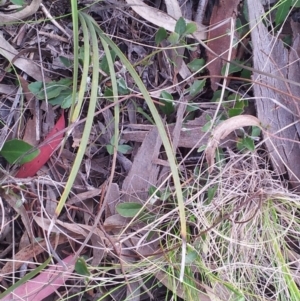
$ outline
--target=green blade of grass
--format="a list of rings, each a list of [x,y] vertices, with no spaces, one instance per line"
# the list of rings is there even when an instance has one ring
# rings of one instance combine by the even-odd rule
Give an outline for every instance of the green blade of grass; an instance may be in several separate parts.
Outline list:
[[[286,285],[289,291],[291,299],[289,300],[293,301],[297,301],[300,300],[300,292],[294,280],[290,270],[283,255],[282,256],[282,251],[279,243],[276,237],[272,240],[272,242],[274,247],[275,253],[274,251],[278,263],[283,273],[283,277],[286,283]],[[274,220],[278,220],[277,216],[276,209],[272,208]]]
[[[185,265],[186,243],[186,225],[185,210],[182,190],[178,171],[173,149],[171,145],[165,129],[164,125],[158,112],[147,90],[139,76],[131,64],[125,56],[113,41],[105,35],[103,31],[99,27],[97,23],[93,19],[92,21],[98,34],[112,49],[118,56],[133,78],[136,84],[142,93],[145,100],[152,115],[157,127],[165,149],[169,162],[174,182],[179,211],[181,231],[182,243],[182,256],[180,276],[180,281],[183,282],[184,269]],[[87,18],[91,18],[88,15]]]
[[[74,56],[73,77],[73,85],[72,100],[72,104],[70,110],[70,115],[72,118],[75,107],[77,91],[77,84],[79,65],[79,51],[78,53],[79,45],[79,41],[78,20],[78,12],[77,1],[75,0],[71,0],[72,21],[73,31],[73,44],[74,52],[73,50]]]
[[[77,102],[76,104],[76,99],[77,91],[73,89],[73,100],[72,107],[74,107],[74,111],[71,110],[70,114],[70,118],[71,122],[72,123],[76,122],[79,116],[82,106],[84,99],[84,94],[85,94],[88,75],[89,68],[90,54],[90,48],[89,35],[86,23],[85,22],[81,22],[81,26],[83,34],[84,50],[84,57],[82,75],[81,79],[82,78],[79,89]],[[78,58],[77,56],[76,64],[77,66],[74,65],[74,69],[78,70]],[[73,77],[73,83],[75,79],[77,84],[77,78]],[[79,51],[74,51],[77,55],[78,56]],[[78,47],[76,48],[73,49],[78,49]],[[75,57],[74,60],[75,62]]]
[[[92,53],[93,51],[92,62],[93,66],[92,77],[91,92],[90,99],[86,121],[80,145],[67,182],[59,202],[55,210],[55,216],[58,217],[61,211],[64,206],[72,187],[81,164],[88,143],[93,121],[93,119],[96,107],[99,75],[99,56],[98,43],[96,33],[93,25],[88,18],[84,18],[80,12],[79,16],[81,24],[85,23],[87,26],[90,34],[90,38],[92,46]],[[82,80],[85,81],[84,77]]]
[[[114,110],[114,143],[113,141],[114,148],[114,152],[117,152],[118,148],[119,140],[119,124],[120,118],[119,120],[120,111],[120,107],[117,101],[118,99],[118,90],[114,65],[109,47],[108,48],[108,44],[100,35],[101,42],[103,47],[106,54],[107,61],[109,68],[111,80],[113,95],[113,102],[115,103]],[[112,157],[115,162],[116,159],[116,155]],[[114,162],[113,167],[115,164]]]

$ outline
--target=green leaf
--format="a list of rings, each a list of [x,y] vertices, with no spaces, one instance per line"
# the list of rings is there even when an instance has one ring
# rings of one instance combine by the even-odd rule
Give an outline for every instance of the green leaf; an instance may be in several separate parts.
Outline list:
[[[158,189],[157,191],[157,187],[153,186],[150,186],[149,190],[148,191],[149,196],[153,195],[155,192],[155,195],[159,198],[161,197],[161,193]]]
[[[186,29],[184,33],[184,35],[192,34],[193,33],[197,31],[197,25],[193,22],[189,22],[191,23],[186,24]]]
[[[290,47],[292,46],[293,40],[293,36],[291,34],[287,34],[283,36],[282,39],[283,42],[285,47],[289,46]]]
[[[69,68],[73,66],[74,62],[74,61],[69,58],[63,57],[64,56],[59,56],[59,59],[66,68]]]
[[[58,105],[62,106],[64,102],[67,97],[71,97],[72,100],[72,89],[67,89],[63,91],[61,91],[61,92],[58,96],[52,99],[49,99],[49,103],[54,106],[54,105]]]
[[[150,116],[150,115],[145,112],[144,111],[142,107],[137,107],[137,113],[139,113],[145,117],[152,125],[155,125],[155,123],[151,117]]]
[[[174,32],[172,32],[169,36],[167,40],[169,41],[171,45],[175,45],[178,44],[179,40],[180,37],[178,33]]]
[[[243,113],[244,109],[236,108],[231,108],[233,109],[229,109],[228,112],[229,117],[232,117],[241,115]]]
[[[72,80],[70,79],[62,79],[56,82],[54,81],[46,84],[46,91],[47,97],[49,100],[59,96],[63,90],[68,90],[72,83]],[[45,95],[44,91],[42,91],[36,96],[40,99],[45,99]]]
[[[242,96],[235,94],[231,94],[228,98],[228,100],[234,100],[235,102],[234,108],[244,109],[245,105],[245,102],[243,98],[240,97]]]
[[[117,81],[117,85],[119,94],[122,95],[126,95],[130,93],[128,92],[130,92],[124,79],[122,78],[118,78]]]
[[[167,32],[164,28],[160,27],[157,32],[155,36],[155,41],[156,45],[158,45],[164,40],[167,38]]]
[[[194,250],[187,252],[186,257],[186,264],[193,264],[191,263],[195,262],[196,258],[198,258],[199,257],[197,252]]]
[[[32,94],[36,95],[40,92],[43,87],[43,82],[38,81],[36,82],[30,83],[28,86],[29,89],[31,93],[34,93]]]
[[[251,135],[253,137],[259,137],[261,133],[261,129],[260,128],[256,126],[252,126],[252,130]]]
[[[231,74],[241,71],[243,68],[233,64],[230,64],[229,67],[228,75]],[[226,69],[226,64],[222,67],[221,73],[224,77]],[[235,60],[233,61],[239,64],[242,64],[242,62],[238,60]]]
[[[293,0],[293,5],[292,3],[293,7],[298,8],[300,7],[300,0]]]
[[[29,144],[22,140],[21,140],[16,139],[5,142],[0,152],[0,153],[10,164],[14,164],[16,162],[23,164],[29,162],[39,155],[40,151],[37,149],[38,150],[33,150],[33,146]]]
[[[84,62],[85,58],[84,50],[84,46],[82,46],[79,48],[79,52],[78,57],[80,61],[81,59],[81,62]]]
[[[193,112],[198,110],[199,109],[198,104],[187,104],[186,108],[186,112]]]
[[[249,16],[248,5],[243,5],[243,9],[242,13],[244,18],[245,18],[246,22],[249,23]]]
[[[110,87],[106,87],[104,92],[104,96],[108,99],[106,100],[112,101],[113,93],[112,89]]]
[[[124,144],[120,145],[118,145],[118,152],[123,153],[121,154],[126,154],[130,152],[132,149],[132,147],[128,145]]]
[[[208,132],[211,127],[211,121],[208,121],[201,129],[202,132]]]
[[[121,216],[130,218],[135,217],[138,212],[140,211],[143,206],[142,204],[133,202],[129,202],[125,203],[121,203],[116,206],[116,210]]]
[[[9,1],[16,5],[24,6],[25,5],[25,1],[23,0],[11,0]]]
[[[194,59],[193,61],[187,64],[188,68],[193,72],[201,71],[199,70],[202,69],[205,64],[205,60],[203,59]]]
[[[246,137],[237,142],[237,148],[240,150],[242,150],[246,148],[247,149],[251,151],[254,151],[255,147],[253,139],[250,138],[250,137]]]
[[[43,100],[46,98],[45,95],[46,94],[48,99],[50,100],[59,96],[62,92],[63,91],[69,89],[69,88],[72,84],[72,79],[67,78],[57,81],[53,81],[48,83],[47,82],[45,86],[46,90],[45,94],[43,83],[39,82],[29,84],[28,87],[31,92],[36,95],[36,96],[39,100]]]
[[[275,25],[277,26],[283,23],[285,19],[286,19],[289,12],[290,8],[292,4],[292,0],[284,0],[286,1],[282,1],[280,5],[278,7],[276,11],[275,21]]]
[[[207,145],[204,145],[200,146],[197,150],[197,152],[202,152],[206,149]]]
[[[191,96],[195,96],[201,92],[202,92],[206,82],[206,79],[202,79],[204,80],[195,80],[193,84],[192,84],[190,88],[186,89],[189,91],[189,95]]]
[[[240,115],[244,112],[244,109],[248,104],[249,103],[238,95],[234,94],[231,94],[228,98],[228,100],[234,100],[235,102],[235,103],[234,107],[229,109],[228,112],[229,117],[231,117],[235,116]]]
[[[115,154],[114,153],[114,146],[110,144],[107,144],[106,146],[107,152],[111,155]]]
[[[71,93],[67,94],[65,98],[63,100],[61,104],[61,108],[63,109],[67,109],[71,107],[73,99],[72,90]],[[76,101],[77,103],[78,97],[78,93],[75,94],[77,94]]]
[[[249,70],[243,69],[241,72],[241,78],[250,79],[251,79],[252,72]]]
[[[208,203],[212,203],[211,202],[213,199],[216,193],[218,187],[216,184],[215,186],[208,188],[207,195],[208,195],[207,199]]]
[[[109,67],[107,59],[107,57],[108,56],[104,55],[101,61],[100,65],[100,69],[102,70],[108,75],[110,74]],[[116,57],[116,53],[112,50],[110,52],[111,57],[114,63]]]
[[[186,22],[181,16],[176,23],[175,28],[175,33],[176,33],[180,36],[182,36],[185,32],[187,27]]]
[[[238,34],[238,36],[242,37],[243,36],[247,34],[248,31],[249,33],[249,27],[246,23],[246,25],[242,23],[241,19],[239,18],[237,18],[236,21],[236,27]],[[244,6],[246,6],[245,4]]]
[[[160,107],[162,112],[167,115],[169,115],[173,113],[175,111],[174,104],[173,96],[169,93],[165,91],[162,91],[160,97],[159,101],[165,105]]]
[[[90,271],[89,271],[85,260],[83,259],[85,258],[79,257],[76,262],[75,266],[75,270],[79,275],[86,276],[90,276]]]
[[[219,102],[220,100],[221,95],[222,91],[223,90],[218,90],[216,91],[215,91],[211,100],[211,102]],[[228,91],[225,91],[224,96],[224,98],[227,98],[228,96]]]
[[[171,195],[171,192],[169,188],[167,188],[161,192],[161,194],[160,198],[162,201],[166,201]]]

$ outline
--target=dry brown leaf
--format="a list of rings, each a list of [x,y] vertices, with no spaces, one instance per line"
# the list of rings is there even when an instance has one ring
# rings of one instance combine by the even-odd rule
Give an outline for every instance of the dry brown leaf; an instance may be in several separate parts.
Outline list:
[[[209,137],[207,133],[203,132],[202,128],[207,122],[207,116],[213,117],[215,110],[208,110],[203,114],[194,120],[188,122],[183,124],[181,129],[177,147],[198,148],[202,146],[207,144]],[[149,130],[155,127],[151,125],[133,125],[131,124],[127,127],[134,129],[131,131],[122,131],[122,139],[129,141],[143,142]],[[235,135],[231,133],[226,142],[224,142],[224,146],[232,147],[234,145]],[[170,133],[173,133],[176,125],[172,124],[165,129]]]
[[[25,127],[25,132],[23,137],[23,141],[24,141],[32,145],[33,146],[37,146],[39,143],[36,138],[36,118],[34,114],[33,119],[29,118],[27,119]]]
[[[151,237],[152,242],[148,241],[141,242],[141,238],[136,236],[132,237],[128,240],[124,241],[123,244],[127,247],[133,250],[138,254],[144,256],[151,256],[156,253],[159,249],[160,239],[159,241],[157,233],[154,233]],[[158,256],[160,255],[155,255]]]
[[[205,151],[206,158],[209,168],[209,172],[212,172],[214,164],[215,153],[216,149],[220,143],[221,140],[225,138],[233,131],[246,126],[256,126],[261,128],[261,124],[259,120],[255,117],[251,115],[242,115],[240,116],[236,116],[228,119],[224,121],[216,127],[213,131],[208,143],[207,147]]]
[[[146,136],[137,154],[134,159],[132,167],[130,171],[126,177],[123,183],[122,188],[125,194],[123,198],[124,201],[143,201],[147,199],[150,186],[154,186],[156,185],[159,169],[159,167],[151,161],[158,157],[159,152],[162,142],[159,136],[157,128],[152,128]]]
[[[28,17],[36,13],[42,1],[43,0],[32,0],[31,3],[24,8],[16,12],[8,14],[6,13],[0,13],[0,24],[2,24],[6,23],[19,21]]]
[[[210,25],[213,26],[219,24],[215,29],[209,31],[207,46],[214,52],[219,55],[225,52],[225,54],[221,56],[227,60],[234,60],[236,53],[236,47],[231,48],[231,58],[228,58],[228,52],[231,46],[230,41],[231,37],[227,33],[231,31],[231,25],[230,18],[233,18],[234,23],[237,15],[237,6],[240,2],[240,0],[220,0],[218,4],[214,5],[214,6],[210,22]],[[218,58],[209,51],[207,53],[208,63],[207,67],[211,76],[215,75],[217,76],[221,75],[221,71],[223,63],[221,59]],[[211,86],[213,90],[216,90],[218,87],[216,83],[221,79],[212,77],[211,80]]]
[[[33,243],[34,239],[33,238],[33,234],[31,228],[31,224],[29,219],[28,214],[22,202],[22,199],[21,199],[11,191],[8,191],[8,193],[1,189],[0,192],[0,196],[21,216],[22,221],[24,225],[28,235],[32,243]]]
[[[104,233],[98,228],[93,226],[75,223],[69,223],[63,222],[59,220],[56,220],[56,225],[53,227],[52,232],[57,233],[64,233],[65,229],[60,229],[60,228],[56,226],[59,225],[73,233],[86,237],[91,231],[95,234],[99,236],[100,238],[104,239],[105,237]],[[50,227],[51,221],[45,218],[37,217],[39,216],[34,216],[34,219],[40,227],[46,231],[48,231],[49,227]]]
[[[44,231],[48,231],[50,226],[51,222],[50,220],[44,217],[39,217],[41,216],[34,215],[33,218],[40,228],[44,230]],[[62,233],[63,235],[63,231],[54,225],[54,226],[51,231],[53,233],[58,233],[56,234]],[[82,235],[84,236],[87,234],[85,233]]]
[[[177,20],[178,19],[181,17],[182,17],[182,13],[181,9],[177,0],[167,0],[163,1],[165,2],[167,10],[167,13],[171,16]]]
[[[31,110],[34,105],[34,103],[31,104],[33,105],[29,105],[34,99],[34,94],[32,93],[31,92],[28,87],[29,84],[27,80],[21,76],[18,76],[18,80],[19,80],[23,91],[23,95],[24,95],[28,105]],[[33,110],[32,113],[34,113]]]
[[[170,53],[169,59],[174,62],[174,67],[175,75],[179,73],[182,78],[185,79],[192,75],[190,71],[183,60],[184,54],[185,49],[182,47],[180,48],[174,49],[170,49],[171,55]],[[172,17],[177,20],[181,17],[182,17],[182,13],[181,9],[177,0],[165,0],[165,2],[168,14]]]
[[[0,94],[10,95],[16,93],[17,89],[18,88],[14,85],[0,84]]]
[[[26,59],[22,58],[19,58],[14,61],[14,65],[33,78],[38,81],[42,81],[49,82],[51,79],[44,74],[43,76],[40,69],[37,65],[33,64],[31,60]],[[14,58],[18,53],[18,51],[13,47],[9,44],[3,36],[2,32],[0,32],[0,43],[1,47],[0,50],[0,54],[6,58],[7,60],[12,61]]]
[[[103,225],[105,230],[108,232],[111,231],[116,230],[123,229],[127,226],[131,219],[123,217],[117,213],[106,218]]]
[[[68,205],[73,205],[81,202],[87,199],[95,197],[100,195],[102,191],[102,189],[100,188],[97,188],[83,192],[71,197],[67,202]]]
[[[167,14],[155,8],[149,6],[140,0],[126,0],[126,2],[130,5],[132,5],[132,9],[139,15],[146,20],[159,27],[162,27],[169,31],[174,32],[177,20],[173,18]],[[195,23],[197,27],[197,31],[192,35],[196,37],[196,38],[202,40],[206,39],[206,27],[189,20],[186,20],[187,23]]]
[[[109,187],[104,200],[104,204],[107,204],[108,208],[108,210],[105,210],[106,214],[106,218],[107,218],[111,215],[113,215],[116,213],[115,210],[116,205],[118,204],[120,200],[120,196],[119,185],[115,183],[112,183]]]

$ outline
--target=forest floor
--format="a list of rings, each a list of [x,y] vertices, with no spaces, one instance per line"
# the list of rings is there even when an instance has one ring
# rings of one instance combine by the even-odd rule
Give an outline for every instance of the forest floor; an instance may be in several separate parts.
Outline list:
[[[194,1],[89,0],[77,1],[34,0],[26,6],[22,1],[13,0],[0,6],[0,210],[0,288],[0,300],[87,300],[91,301],[193,300],[210,301],[241,300],[300,300],[300,219],[300,167],[299,160],[300,74],[299,69],[300,45],[299,0],[264,1],[260,0]]]

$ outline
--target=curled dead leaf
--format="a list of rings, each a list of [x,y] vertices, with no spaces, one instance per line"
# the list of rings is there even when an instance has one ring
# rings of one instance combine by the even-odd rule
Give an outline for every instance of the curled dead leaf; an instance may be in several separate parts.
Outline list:
[[[246,126],[256,126],[262,128],[259,119],[251,115],[239,115],[241,116],[236,116],[228,119],[224,121],[220,124],[214,129],[210,138],[207,145],[205,152],[206,159],[208,163],[209,169],[208,169],[210,174],[213,171],[215,152],[221,140],[225,138],[233,131]]]

